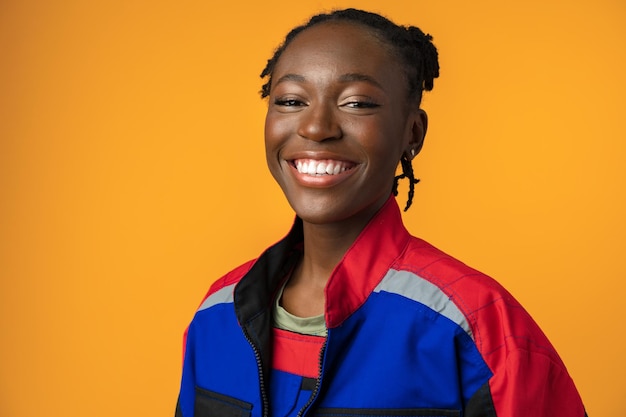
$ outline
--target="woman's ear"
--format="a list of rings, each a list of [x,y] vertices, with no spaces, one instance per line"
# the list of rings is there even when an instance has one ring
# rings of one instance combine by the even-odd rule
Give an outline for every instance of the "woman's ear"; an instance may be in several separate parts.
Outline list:
[[[428,124],[428,119],[427,115],[425,111],[421,109],[417,109],[414,114],[412,124],[411,137],[406,151],[406,155],[409,160],[411,160],[421,151],[424,141],[427,130]]]

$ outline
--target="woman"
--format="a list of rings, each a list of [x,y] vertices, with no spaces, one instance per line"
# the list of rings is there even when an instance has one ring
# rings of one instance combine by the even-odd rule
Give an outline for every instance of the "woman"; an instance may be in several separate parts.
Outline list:
[[[228,273],[213,285],[188,328],[177,416],[321,416],[325,415],[428,416],[585,416],[584,408],[575,387],[557,353],[523,308],[498,283],[412,236],[405,230],[394,196],[399,178],[410,179],[409,208],[415,181],[410,162],[422,147],[428,120],[420,105],[423,90],[430,90],[438,73],[437,52],[429,37],[416,27],[401,27],[376,14],[350,9],[315,16],[305,25],[292,30],[261,75],[268,78],[261,95],[269,99],[265,132],[267,165],[298,216],[289,235],[257,258]],[[399,161],[404,173],[394,178]]]

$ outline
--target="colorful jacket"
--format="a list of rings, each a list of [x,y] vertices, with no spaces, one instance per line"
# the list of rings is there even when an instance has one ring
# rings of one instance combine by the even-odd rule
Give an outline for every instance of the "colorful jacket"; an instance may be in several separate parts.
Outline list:
[[[581,399],[563,363],[549,341],[523,307],[497,282],[408,233],[394,198],[390,199],[362,232],[332,274],[325,289],[326,301],[325,313],[328,335],[317,350],[306,336],[277,339],[277,330],[272,328],[272,302],[279,287],[300,255],[303,228],[299,218],[285,238],[265,251],[260,257],[233,270],[213,284],[187,330],[181,387],[176,416],[189,417],[220,416],[345,416],[584,417],[585,413]],[[300,367],[283,358],[291,347],[298,355],[309,346],[308,358],[319,357],[316,362]]]

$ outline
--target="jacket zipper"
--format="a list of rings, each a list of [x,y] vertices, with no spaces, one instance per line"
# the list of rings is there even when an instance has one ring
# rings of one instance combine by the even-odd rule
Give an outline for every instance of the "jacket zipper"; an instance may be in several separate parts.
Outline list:
[[[328,340],[328,335],[326,340],[320,351],[320,354],[318,364],[318,376],[315,387],[309,399],[305,405],[301,408],[296,417],[303,417],[305,412],[312,404],[315,400],[318,394],[319,389],[321,384],[323,367],[323,361]]]
[[[269,403],[266,392],[265,385],[261,356],[258,348],[252,341],[246,328],[242,326],[243,333],[246,339],[252,348],[254,353],[257,364],[259,375],[259,384],[261,393],[262,405],[262,417],[268,417],[269,413]]]

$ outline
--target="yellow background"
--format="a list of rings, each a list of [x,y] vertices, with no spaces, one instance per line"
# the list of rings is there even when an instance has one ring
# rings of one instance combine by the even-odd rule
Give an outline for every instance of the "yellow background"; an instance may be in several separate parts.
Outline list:
[[[617,416],[626,413],[624,309],[626,229],[625,190],[626,4],[621,0],[514,1],[291,1],[241,2],[117,0],[81,1],[2,0],[0,12],[0,416],[173,416],[180,374],[182,332],[211,281],[284,235],[293,215],[265,168],[262,131],[265,104],[258,97],[260,71],[287,30],[315,11],[353,5],[382,12],[398,22],[414,24],[433,34],[441,56],[441,77],[423,103],[431,118],[426,144],[415,165],[420,179],[413,208],[404,216],[411,231],[501,281],[528,308],[560,352],[578,386],[591,416]]]

